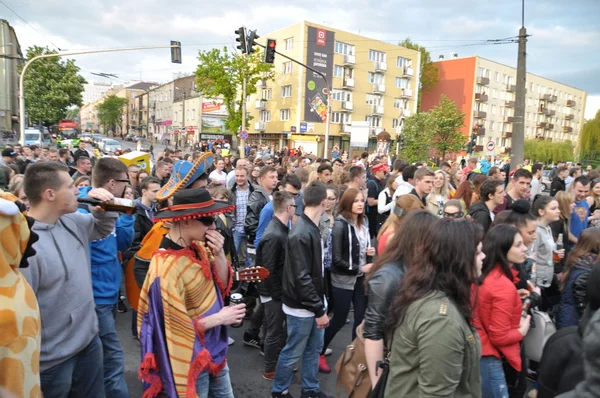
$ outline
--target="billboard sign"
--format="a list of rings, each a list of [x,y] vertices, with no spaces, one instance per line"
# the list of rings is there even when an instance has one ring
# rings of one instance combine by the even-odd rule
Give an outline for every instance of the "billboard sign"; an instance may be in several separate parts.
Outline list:
[[[331,82],[333,75],[333,61],[335,38],[335,32],[330,31],[323,29],[310,26],[308,28],[307,53],[307,62],[309,66],[322,73],[326,76],[328,81]],[[308,122],[319,123],[325,123],[327,116],[327,104],[328,88],[324,79],[319,75],[307,69],[305,81],[305,104],[304,120]]]

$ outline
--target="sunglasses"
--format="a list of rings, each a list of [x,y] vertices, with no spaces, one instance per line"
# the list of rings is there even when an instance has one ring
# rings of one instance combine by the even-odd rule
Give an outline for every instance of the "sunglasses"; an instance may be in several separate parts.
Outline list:
[[[114,181],[118,182],[129,183],[131,182],[127,179],[114,179]]]
[[[200,218],[195,219],[203,224],[203,225],[208,227],[213,225],[215,222],[215,218],[213,217],[198,217]]]
[[[461,218],[465,215],[464,214],[462,211],[451,213],[444,211],[443,216],[444,218],[448,218],[457,219]]]

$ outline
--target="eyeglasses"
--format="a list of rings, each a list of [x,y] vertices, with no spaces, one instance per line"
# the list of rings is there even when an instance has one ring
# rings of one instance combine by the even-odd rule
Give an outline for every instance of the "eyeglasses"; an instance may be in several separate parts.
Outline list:
[[[213,225],[215,222],[215,218],[213,217],[200,217],[195,220],[197,220],[203,224],[203,225],[208,227]]]
[[[444,211],[443,216],[443,218],[447,218],[458,219],[463,217],[464,215],[465,214],[461,211],[451,213]]]
[[[131,182],[127,179],[114,179],[114,181],[118,182],[129,183]]]
[[[299,205],[291,204],[293,205],[288,205],[288,207],[290,207],[297,208],[298,206]]]
[[[288,192],[291,196],[295,198],[298,197],[299,193],[300,192],[294,192],[296,193],[292,192],[289,192],[288,190]]]

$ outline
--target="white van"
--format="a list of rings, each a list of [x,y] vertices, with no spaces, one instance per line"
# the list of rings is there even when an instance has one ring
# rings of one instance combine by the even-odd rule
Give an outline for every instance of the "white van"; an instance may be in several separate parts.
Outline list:
[[[24,130],[25,138],[25,144],[26,146],[31,145],[36,145],[41,146],[42,144],[42,133],[39,129],[33,128],[29,128]]]

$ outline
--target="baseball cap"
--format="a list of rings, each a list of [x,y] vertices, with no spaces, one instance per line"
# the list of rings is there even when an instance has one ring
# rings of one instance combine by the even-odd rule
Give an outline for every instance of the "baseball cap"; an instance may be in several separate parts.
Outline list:
[[[18,153],[11,148],[6,148],[2,150],[1,156],[4,157],[14,157],[18,155]]]

